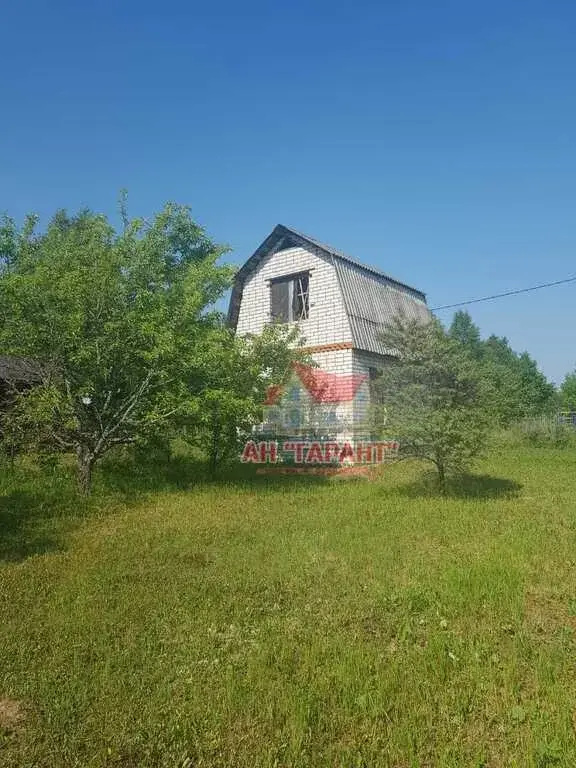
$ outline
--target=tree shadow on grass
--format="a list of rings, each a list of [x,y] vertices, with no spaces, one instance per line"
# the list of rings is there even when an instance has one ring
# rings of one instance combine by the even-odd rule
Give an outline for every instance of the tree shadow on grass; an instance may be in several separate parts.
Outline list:
[[[212,476],[205,463],[188,456],[163,457],[151,454],[145,459],[111,455],[95,469],[92,495],[86,499],[78,492],[74,468],[61,463],[51,468],[35,466],[33,462],[19,466],[14,471],[0,465],[0,561],[19,561],[34,555],[65,550],[70,532],[91,515],[114,514],[116,510],[141,503],[154,494],[209,489],[217,493],[219,488],[263,489],[281,492],[298,487],[312,487],[327,481],[325,477],[305,475],[279,475],[257,474],[256,466],[237,463],[222,467]]]
[[[78,523],[84,513],[86,505],[78,496],[73,485],[64,474],[59,478],[57,483],[50,482],[50,478],[32,478],[20,472],[18,477],[14,478],[14,487],[0,493],[0,561],[19,561],[34,555],[63,550],[65,541],[65,533]]]
[[[58,548],[58,543],[47,531],[36,527],[39,505],[37,497],[25,491],[14,491],[0,497],[0,560],[18,561],[35,554],[41,554]]]
[[[98,482],[109,492],[120,493],[127,502],[151,493],[228,487],[276,490],[283,492],[289,488],[317,486],[327,482],[327,477],[322,475],[291,473],[281,474],[273,470],[260,472],[257,465],[234,462],[222,465],[214,473],[210,472],[206,463],[187,456],[175,456],[168,458],[154,458],[136,461],[130,458],[104,462],[100,468]]]
[[[488,500],[498,498],[512,498],[517,497],[522,487],[520,483],[506,478],[502,478],[484,474],[472,474],[466,473],[448,478],[444,492],[439,488],[438,475],[433,471],[425,471],[418,480],[404,485],[398,486],[395,490],[397,494],[409,498],[435,497],[440,498]]]

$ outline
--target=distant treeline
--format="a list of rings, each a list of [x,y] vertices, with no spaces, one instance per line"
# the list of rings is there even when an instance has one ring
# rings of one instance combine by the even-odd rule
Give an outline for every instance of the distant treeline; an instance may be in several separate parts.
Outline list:
[[[463,344],[471,356],[476,359],[498,395],[496,406],[502,422],[509,422],[522,418],[552,413],[562,410],[576,410],[576,372],[567,375],[561,387],[557,389],[538,368],[536,361],[526,352],[518,354],[511,348],[507,338],[492,335],[485,339],[481,338],[480,330],[467,311],[457,311],[448,330],[449,335]]]

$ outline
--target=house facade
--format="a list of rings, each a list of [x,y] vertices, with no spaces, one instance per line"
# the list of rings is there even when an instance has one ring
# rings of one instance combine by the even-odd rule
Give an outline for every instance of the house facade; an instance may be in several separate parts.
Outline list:
[[[282,225],[278,225],[237,273],[230,302],[228,321],[238,334],[259,334],[267,324],[277,322],[297,324],[305,340],[306,349],[323,372],[339,376],[364,376],[366,381],[375,378],[391,355],[380,339],[380,332],[395,315],[425,321],[430,317],[424,293],[393,278],[375,268],[365,265],[329,246]],[[356,420],[361,420],[361,414],[356,413]]]
[[[354,436],[367,431],[366,426],[361,420],[366,418],[369,398],[368,375],[331,373],[321,369],[295,362],[282,385],[270,385],[264,405],[264,422],[261,427],[262,431],[272,437],[280,435],[295,437],[318,439],[331,438],[338,434],[340,439],[354,440]]]

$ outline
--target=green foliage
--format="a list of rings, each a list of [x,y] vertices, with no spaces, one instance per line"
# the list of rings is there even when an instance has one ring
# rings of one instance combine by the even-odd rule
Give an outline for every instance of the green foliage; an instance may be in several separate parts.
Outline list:
[[[560,400],[562,408],[567,411],[576,411],[576,370],[574,372],[567,374],[560,388]]]
[[[576,449],[576,428],[570,424],[562,423],[553,417],[536,417],[528,418],[516,423],[507,429],[503,439],[508,445],[521,444],[544,448]]]
[[[465,346],[474,357],[478,359],[482,357],[482,345],[479,327],[474,324],[470,314],[466,311],[458,310],[454,315],[452,322],[448,331],[448,335]]]
[[[556,395],[554,387],[539,370],[536,363],[527,352],[518,355],[510,348],[507,339],[491,336],[483,344],[483,360],[486,374],[497,393],[495,404],[501,423],[509,423],[515,419],[554,412],[556,406]]]
[[[213,243],[182,206],[169,204],[150,222],[124,217],[124,230],[117,233],[105,217],[86,210],[72,217],[59,210],[43,233],[37,233],[35,217],[29,217],[21,229],[5,218],[0,229],[0,350],[5,354],[31,359],[40,367],[42,382],[30,391],[18,394],[6,428],[12,436],[20,435],[28,443],[77,453],[82,486],[88,491],[92,465],[114,445],[142,442],[183,414],[190,403],[190,394],[203,388],[204,360],[198,360],[197,350],[222,322],[212,306],[231,282],[233,268],[217,263],[226,249]]]
[[[506,338],[492,335],[485,340],[481,340],[479,328],[474,324],[469,313],[465,311],[457,311],[448,332],[450,337],[460,342],[467,350],[471,357],[480,362],[488,385],[494,392],[495,396],[492,402],[493,413],[499,422],[504,425],[521,418],[554,412],[557,406],[556,392],[554,387],[539,370],[536,363],[527,352],[519,354],[513,351]]]
[[[212,471],[226,458],[238,455],[241,444],[253,424],[261,419],[262,404],[269,384],[283,382],[293,360],[307,360],[301,349],[302,344],[297,328],[283,325],[268,325],[261,334],[238,337],[228,328],[221,326],[215,328],[205,337],[201,346],[197,350],[197,358],[201,367],[202,389],[190,398],[188,416],[185,421],[185,433],[190,441],[199,444],[209,458]]]
[[[444,487],[446,473],[464,470],[483,448],[490,423],[489,391],[480,364],[473,359],[463,344],[446,333],[440,323],[434,320],[427,324],[399,319],[389,326],[382,339],[388,348],[396,350],[397,356],[384,370],[378,384],[381,400],[388,412],[388,428],[400,442],[400,455],[427,459],[435,464],[439,474],[440,483]]]

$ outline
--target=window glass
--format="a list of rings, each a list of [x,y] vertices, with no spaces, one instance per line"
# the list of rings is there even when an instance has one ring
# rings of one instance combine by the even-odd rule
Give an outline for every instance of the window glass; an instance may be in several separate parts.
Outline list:
[[[294,322],[308,319],[309,311],[309,276],[306,272],[298,275],[294,275],[272,281],[270,286],[271,308],[271,319],[281,322]]]

